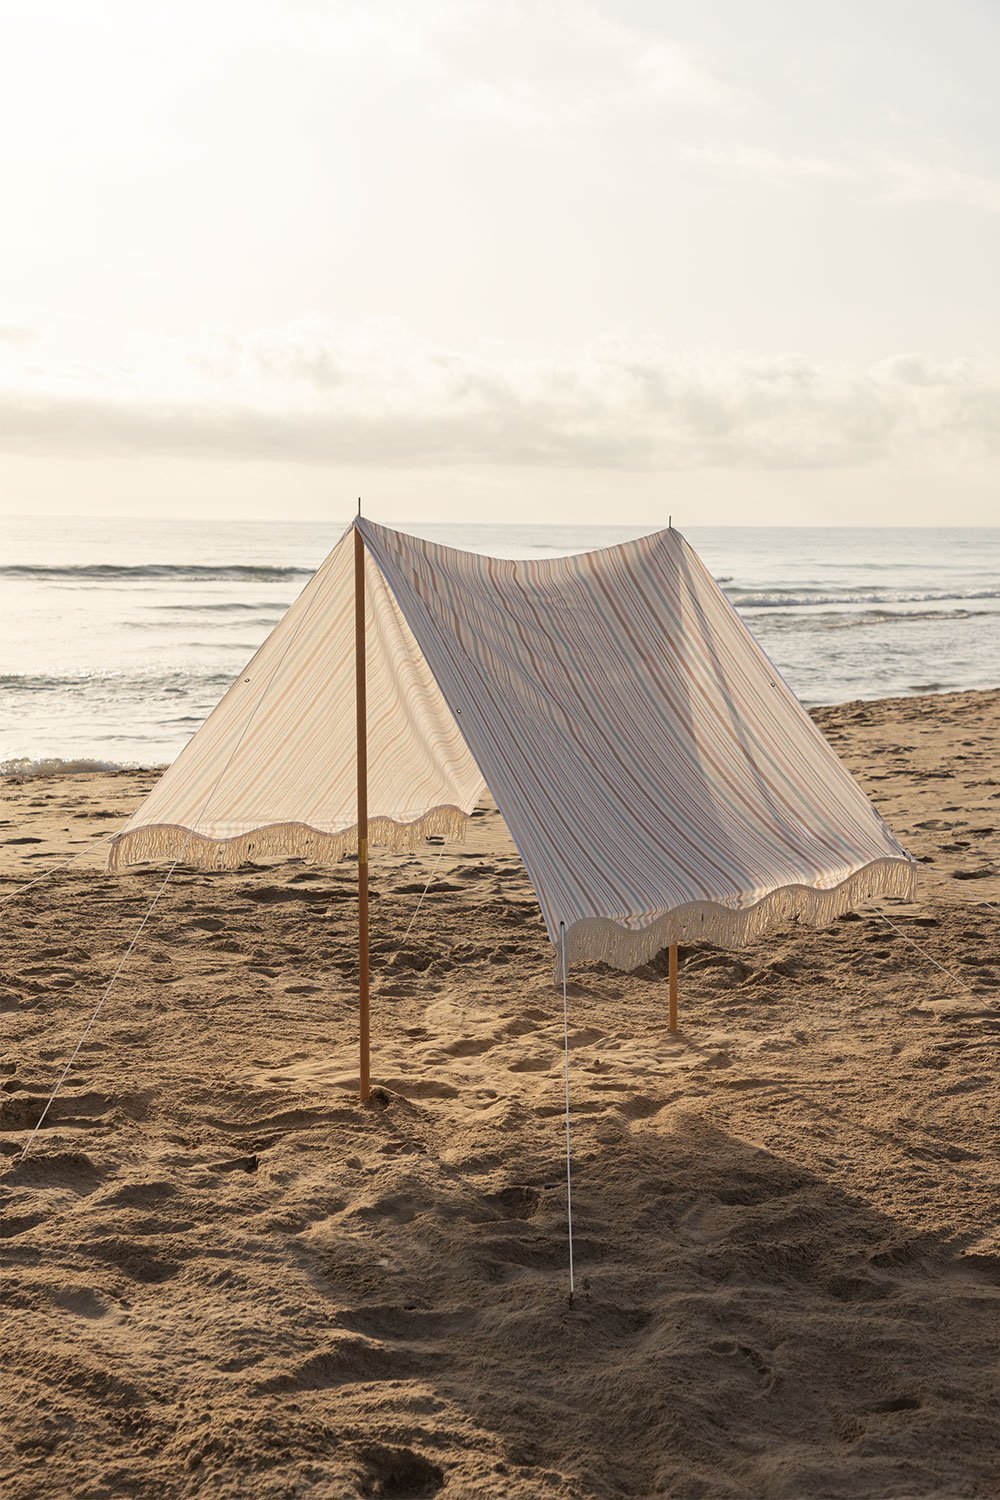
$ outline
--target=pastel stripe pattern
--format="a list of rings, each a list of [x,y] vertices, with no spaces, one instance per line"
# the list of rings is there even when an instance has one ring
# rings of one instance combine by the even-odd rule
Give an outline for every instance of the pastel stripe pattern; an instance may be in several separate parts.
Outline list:
[[[525,863],[553,944],[565,928],[568,961],[600,960],[631,969],[673,941],[746,942],[780,919],[823,923],[872,896],[912,894],[915,868],[678,531],[668,530],[620,546],[557,560],[515,562],[460,552],[359,520],[367,555],[371,839],[398,847],[436,825],[454,830],[487,783]],[[226,853],[289,852],[325,857],[354,846],[353,645],[346,536],[255,658],[247,690],[270,663],[274,682],[255,701],[236,684],[114,843],[113,863],[180,852],[189,833],[200,862],[231,862]],[[224,757],[250,712],[254,720],[227,764]]]
[[[362,534],[424,653],[520,851],[553,944],[565,926],[568,960],[602,960],[631,969],[672,941],[706,939],[730,945],[755,937],[777,918],[823,922],[875,894],[911,894],[914,867],[680,533],[670,529],[621,546],[555,560],[506,562],[433,545],[362,520]]]
[[[353,530],[348,530],[247,666],[110,846],[109,867],[116,871],[138,861],[176,859],[205,868],[235,868],[253,857],[296,856],[331,862],[357,849]],[[468,816],[484,792],[484,780],[381,573],[367,554],[365,573],[368,704],[370,839],[400,849],[418,847],[430,832],[462,837]]]

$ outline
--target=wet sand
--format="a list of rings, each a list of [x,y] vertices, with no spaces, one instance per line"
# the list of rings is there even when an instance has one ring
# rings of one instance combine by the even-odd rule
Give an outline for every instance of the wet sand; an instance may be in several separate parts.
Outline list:
[[[551,985],[552,955],[520,863],[493,808],[474,819],[467,844],[377,859],[373,875],[373,1102],[357,1106],[354,868],[279,864],[216,875],[176,872],[25,1162],[15,1158],[165,871],[108,877],[96,849],[1,911],[3,1379],[0,1389],[0,1491],[10,1500],[46,1495],[268,1497],[413,1496],[952,1497],[1000,1495],[1000,1080],[1000,691],[848,704],[815,715],[900,838],[922,860],[919,899],[858,914],[819,932],[792,926],[743,951],[682,950],[680,1034],[667,1033],[663,962],[629,975],[583,967],[570,983],[577,1299],[567,1306],[561,995]],[[0,816],[0,896],[120,825],[156,776],[140,771],[5,783]],[[436,878],[403,940],[432,866]]]

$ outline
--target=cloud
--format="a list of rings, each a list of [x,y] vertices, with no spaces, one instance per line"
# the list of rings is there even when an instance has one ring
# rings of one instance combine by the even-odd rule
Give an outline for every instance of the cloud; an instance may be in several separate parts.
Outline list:
[[[1000,212],[1000,178],[965,171],[945,163],[913,160],[880,153],[848,160],[821,156],[804,156],[752,145],[736,144],[683,147],[678,154],[681,159],[726,171],[750,175],[776,183],[803,182],[853,183],[888,202],[936,204],[990,213]]]
[[[702,111],[742,109],[750,96],[745,89],[728,79],[712,58],[697,54],[668,33],[656,17],[646,26],[624,19],[622,8],[601,0],[420,0],[339,0],[336,6],[296,3],[294,24],[289,25],[290,0],[255,0],[241,11],[237,45],[288,60],[307,77],[319,76],[341,88],[416,90],[433,112],[515,129],[559,130],[615,115],[672,105]],[[214,46],[234,46],[230,21],[187,0],[189,22],[201,36],[207,26]]]
[[[884,175],[886,195],[897,202],[930,203],[961,207],[992,213],[1000,212],[1000,179],[955,168],[947,164],[910,161],[888,156],[878,156],[875,167]]]
[[[842,161],[821,157],[791,155],[751,145],[734,145],[726,147],[686,147],[679,153],[682,159],[707,165],[779,180],[857,180],[862,174],[858,168]]]
[[[667,106],[713,111],[743,108],[750,96],[704,59],[670,37],[627,24],[613,8],[571,0],[516,0],[502,5],[493,0],[464,0],[459,4],[438,4],[423,8],[420,23],[426,56],[434,58],[452,86],[452,101],[457,111],[500,119],[504,124],[530,128],[572,126],[606,115]],[[406,9],[402,24],[414,25],[414,11]]]
[[[777,358],[680,358],[657,343],[607,340],[582,349],[551,351],[495,343],[461,351],[420,344],[395,327],[374,325],[345,334],[315,322],[242,334],[214,329],[187,343],[151,344],[84,365],[70,350],[35,342],[30,367],[9,348],[0,355],[0,447],[12,452],[64,456],[162,455],[362,467],[577,467],[606,470],[847,468],[878,463],[899,453],[935,455],[948,461],[1000,452],[1000,362],[966,359],[943,363],[905,352],[867,368],[825,365],[794,355]]]

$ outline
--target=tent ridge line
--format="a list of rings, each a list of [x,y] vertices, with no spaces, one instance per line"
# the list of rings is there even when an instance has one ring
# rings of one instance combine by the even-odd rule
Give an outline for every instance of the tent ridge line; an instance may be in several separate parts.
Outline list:
[[[116,836],[109,850],[107,868],[111,873],[122,873],[137,864],[175,858],[183,852],[187,864],[203,870],[234,870],[253,858],[271,855],[333,863],[346,855],[358,853],[358,824],[333,832],[317,829],[309,824],[283,822],[263,826],[228,838],[214,838],[175,824],[151,824]],[[444,804],[433,808],[412,822],[400,822],[384,817],[369,818],[368,842],[390,852],[415,852],[429,836],[442,836],[450,842],[464,842],[471,814],[454,805]]]

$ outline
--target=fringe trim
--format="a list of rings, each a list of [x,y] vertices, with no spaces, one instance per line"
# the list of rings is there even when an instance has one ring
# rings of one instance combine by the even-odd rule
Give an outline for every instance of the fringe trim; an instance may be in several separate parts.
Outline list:
[[[749,908],[737,910],[712,902],[695,902],[670,910],[639,930],[629,929],[607,918],[582,919],[568,928],[566,935],[567,964],[599,961],[624,971],[635,969],[672,944],[703,942],[730,949],[755,941],[773,926],[793,919],[814,927],[822,927],[855,907],[881,895],[913,899],[916,886],[916,869],[914,861],[886,857],[868,864],[829,890],[791,884],[768,894]],[[554,977],[561,984],[561,957],[557,935]]]
[[[886,858],[871,862],[829,890],[796,884],[782,887],[742,911],[709,901],[691,903],[672,909],[640,929],[630,929],[608,918],[587,918],[574,923],[566,933],[567,964],[598,962],[626,971],[639,967],[671,944],[701,942],[732,948],[753,942],[778,923],[795,920],[819,928],[865,902],[883,895],[912,900],[916,886],[916,864],[910,859]],[[115,874],[140,863],[175,860],[203,870],[234,870],[255,858],[294,857],[331,864],[358,850],[358,825],[330,834],[300,822],[268,825],[228,839],[213,839],[178,825],[154,824],[116,835],[109,848],[108,869]],[[456,842],[464,841],[470,815],[455,806],[438,806],[410,824],[382,817],[369,820],[369,842],[391,852],[414,852],[432,834]],[[554,979],[561,983],[561,954],[555,937]]]
[[[322,863],[335,863],[348,854],[356,854],[358,846],[358,825],[334,833],[318,830],[305,823],[280,823],[267,825],[227,839],[212,838],[176,824],[152,824],[119,834],[111,841],[107,870],[116,873],[138,863],[175,860],[196,868],[208,870],[234,870],[256,858],[295,857]],[[428,836],[440,835],[449,841],[464,841],[470,815],[455,806],[438,806],[411,823],[401,823],[385,817],[369,819],[368,842],[393,852],[411,852],[419,848]]]

